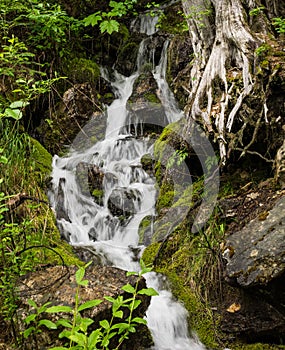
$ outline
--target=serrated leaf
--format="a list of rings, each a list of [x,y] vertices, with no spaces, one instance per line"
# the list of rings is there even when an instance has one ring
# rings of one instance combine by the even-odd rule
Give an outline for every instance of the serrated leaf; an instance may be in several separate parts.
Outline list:
[[[84,303],[78,307],[78,310],[79,312],[86,309],[98,306],[101,302],[102,304],[102,300],[101,300],[93,299],[95,300],[91,300]]]
[[[57,329],[57,325],[53,322],[49,320],[45,319],[39,321],[39,325],[43,325],[49,329]]]
[[[128,283],[129,284],[124,285],[121,289],[128,293],[135,294],[136,291],[134,287]]]
[[[89,25],[94,26],[98,24],[98,22],[102,20],[102,18],[99,14],[95,13],[96,14],[92,14],[85,18],[83,20],[84,25],[87,26]]]
[[[138,291],[138,294],[150,296],[155,296],[159,295],[157,291],[155,289],[151,288],[143,288],[145,289],[140,289],[142,290]]]
[[[60,305],[56,306],[52,306],[46,309],[46,312],[51,313],[67,312],[71,312],[73,311],[71,307],[69,306]]]
[[[100,29],[101,33],[107,32],[108,34],[112,34],[114,32],[118,32],[119,30],[119,24],[116,20],[112,20],[112,19],[110,20],[106,20],[102,21],[100,25]]]

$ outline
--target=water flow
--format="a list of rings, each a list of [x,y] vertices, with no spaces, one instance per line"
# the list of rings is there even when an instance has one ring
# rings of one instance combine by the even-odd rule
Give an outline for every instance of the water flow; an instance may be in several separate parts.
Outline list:
[[[145,216],[155,216],[155,179],[142,169],[141,162],[141,156],[152,152],[152,146],[147,137],[138,137],[129,133],[126,125],[130,122],[126,105],[132,92],[134,81],[138,77],[146,46],[142,42],[138,64],[138,71],[128,78],[114,71],[112,83],[117,98],[107,109],[107,123],[105,138],[84,151],[73,151],[69,156],[62,158],[55,156],[53,162],[53,190],[50,196],[51,204],[58,214],[58,223],[62,233],[73,245],[91,246],[103,263],[115,266],[127,270],[140,270],[134,251],[144,249],[139,244],[138,228],[141,221]],[[150,272],[146,277],[147,285],[154,288],[159,292],[159,296],[153,297],[147,313],[147,320],[154,339],[154,350],[195,350],[204,348],[197,340],[189,337],[187,327],[187,312],[179,302],[175,301],[172,295],[165,287],[164,277]],[[96,167],[104,176],[102,201],[98,203],[82,190],[82,182],[88,182],[88,175],[82,180],[78,175],[78,169],[87,164]],[[166,44],[159,65],[155,68],[154,75],[161,91],[163,107],[169,111],[169,121],[177,120],[180,115],[177,111],[175,104],[170,104],[173,99],[169,98],[168,86],[164,81],[165,76]],[[147,26],[154,26],[148,22],[140,27],[147,27],[146,34],[154,31]],[[116,214],[118,208],[123,210],[123,215]],[[109,77],[104,72],[105,80]]]

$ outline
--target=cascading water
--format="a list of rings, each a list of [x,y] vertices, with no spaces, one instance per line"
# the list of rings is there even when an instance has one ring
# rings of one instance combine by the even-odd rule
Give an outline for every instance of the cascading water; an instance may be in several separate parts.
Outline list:
[[[57,210],[59,200],[65,215],[58,216],[58,223],[64,236],[69,240],[71,244],[92,247],[103,263],[112,265],[127,270],[139,270],[139,265],[134,256],[134,249],[142,251],[143,247],[139,245],[138,228],[141,221],[145,216],[155,216],[155,200],[156,196],[155,181],[141,166],[141,157],[152,152],[152,146],[148,137],[138,137],[130,133],[128,126],[129,122],[129,114],[127,108],[127,102],[132,93],[134,81],[138,77],[141,66],[146,63],[145,43],[142,41],[137,61],[137,72],[128,78],[113,71],[111,82],[117,98],[107,109],[107,125],[104,139],[99,141],[84,151],[73,151],[66,157],[60,158],[55,156],[53,162],[53,189],[50,195],[51,205]],[[153,297],[147,313],[148,326],[152,333],[155,344],[153,350],[196,350],[205,348],[195,339],[189,337],[187,327],[187,313],[183,306],[175,300],[166,287],[164,277],[150,272],[146,277],[147,285],[154,288],[159,292],[159,296]],[[168,122],[178,120],[181,114],[165,80],[167,41],[163,48],[159,65],[154,67],[153,74],[157,82],[161,96],[161,100]],[[92,197],[83,191],[76,171],[81,163],[96,165],[105,176],[103,183],[103,197],[101,203],[96,203]],[[121,218],[111,213],[110,208],[110,200],[117,203],[117,198],[125,213],[130,211],[128,218]],[[151,22],[147,16],[147,20],[140,25],[140,30],[149,35],[153,35],[156,18]],[[131,198],[131,204],[124,203],[124,198]],[[148,55],[153,65],[152,54]],[[107,74],[103,73],[107,80]]]

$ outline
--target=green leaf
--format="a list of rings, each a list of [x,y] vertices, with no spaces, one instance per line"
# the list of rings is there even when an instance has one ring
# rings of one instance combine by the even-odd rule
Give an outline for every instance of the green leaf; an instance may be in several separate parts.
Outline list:
[[[49,348],[49,350],[66,350],[71,348],[67,347],[69,348],[66,347],[52,347],[54,348]]]
[[[24,320],[26,324],[28,324],[36,319],[37,315],[35,314],[30,314],[32,315],[28,315]]]
[[[36,309],[37,309],[37,304],[35,303],[36,302],[31,299],[30,299],[27,301],[30,306]]]
[[[117,310],[119,311],[113,312],[113,316],[121,319],[122,317],[123,319],[123,311],[121,310]]]
[[[131,304],[129,308],[134,310],[141,304],[141,300],[135,300],[132,306]]]
[[[155,296],[159,295],[157,291],[155,289],[151,288],[147,288],[145,289],[140,289],[142,290],[138,291],[138,294],[150,296]]]
[[[136,292],[135,288],[128,283],[129,284],[124,285],[121,289],[127,292],[128,293],[135,294]]]
[[[85,269],[82,267],[80,267],[76,272],[75,276],[76,278],[76,283],[79,284],[80,284],[80,283],[84,277],[85,273]]]
[[[102,21],[100,25],[100,29],[101,33],[107,32],[108,34],[112,34],[114,32],[118,32],[119,30],[119,24],[116,20],[112,20],[112,19],[110,20],[106,20]]]
[[[137,276],[138,274],[139,273],[134,271],[130,271],[126,273],[126,276],[130,276],[135,275]]]
[[[61,326],[60,325],[67,328],[72,328],[72,324],[67,320],[65,319],[61,319],[57,321],[56,324],[57,326]]]
[[[86,340],[86,335],[85,335],[81,333],[77,333],[75,334],[71,334],[68,338],[79,345],[84,347]]]
[[[99,322],[101,327],[103,327],[105,329],[109,329],[110,327],[110,325],[108,321],[107,320],[103,320]]]
[[[46,312],[51,313],[67,312],[71,312],[73,311],[71,307],[69,306],[57,305],[59,306],[52,306],[46,309]]]
[[[30,327],[23,332],[24,338],[28,338],[31,333],[35,330],[35,327]]]
[[[93,320],[89,318],[82,318],[81,321],[79,328],[79,329],[85,333],[90,325],[94,323],[94,320]]]
[[[112,297],[108,296],[104,296],[104,299],[112,303],[117,302],[115,301],[117,300]]]
[[[28,105],[29,103],[25,101],[19,100],[17,101],[15,101],[11,103],[9,107],[13,109],[20,108],[22,108]]]
[[[136,317],[132,319],[132,322],[136,322],[137,323],[146,325],[147,323],[148,322],[144,319],[139,317]]]
[[[57,329],[57,325],[53,322],[49,320],[45,319],[41,320],[40,320],[38,324],[40,325],[38,326],[43,325],[50,329]]]
[[[22,114],[21,110],[17,109],[6,108],[4,112],[4,113],[6,117],[10,117],[16,120],[20,120],[22,118]]]
[[[94,26],[98,24],[98,22],[102,20],[102,17],[97,13],[93,13],[95,14],[92,14],[85,18],[83,20],[84,25],[87,26],[89,25]]]
[[[102,336],[102,334],[100,330],[101,329],[97,329],[93,331],[92,332],[89,336],[88,339],[88,348],[92,349],[96,349],[96,346],[100,340],[101,336]]]
[[[93,299],[95,300],[91,300],[84,303],[78,307],[78,310],[79,312],[86,309],[98,306],[101,302],[102,304],[102,300],[101,300]]]

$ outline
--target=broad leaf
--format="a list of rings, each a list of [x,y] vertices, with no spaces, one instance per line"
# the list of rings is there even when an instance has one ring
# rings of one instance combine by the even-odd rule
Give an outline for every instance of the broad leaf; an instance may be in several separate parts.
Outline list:
[[[150,296],[155,296],[159,295],[157,291],[155,289],[151,288],[147,288],[145,289],[140,289],[142,290],[138,291],[138,294]]]
[[[110,325],[108,321],[107,320],[104,320],[100,321],[100,326],[104,328],[105,329],[111,328],[110,327]]]
[[[57,329],[57,325],[53,322],[49,320],[45,319],[39,321],[39,325],[43,325],[50,329]]]
[[[93,299],[95,300],[91,300],[84,303],[78,307],[78,310],[79,312],[86,309],[98,306],[101,302],[102,304],[102,300],[101,300]]]
[[[22,114],[21,110],[17,109],[6,108],[4,112],[4,113],[6,117],[10,117],[16,120],[18,120],[22,118]]]
[[[133,294],[137,293],[136,292],[135,288],[128,283],[129,284],[124,285],[121,289],[129,293]]]
[[[97,13],[93,13],[95,14],[92,14],[85,18],[83,20],[84,25],[87,26],[89,25],[94,26],[98,24],[98,22],[102,20],[102,17]]]
[[[73,311],[71,307],[70,306],[66,306],[60,305],[58,306],[52,306],[46,309],[46,312],[51,313],[67,312],[71,312]]]
[[[104,20],[100,25],[100,29],[101,33],[107,32],[108,34],[112,34],[114,32],[118,32],[119,30],[119,23],[115,20]]]

